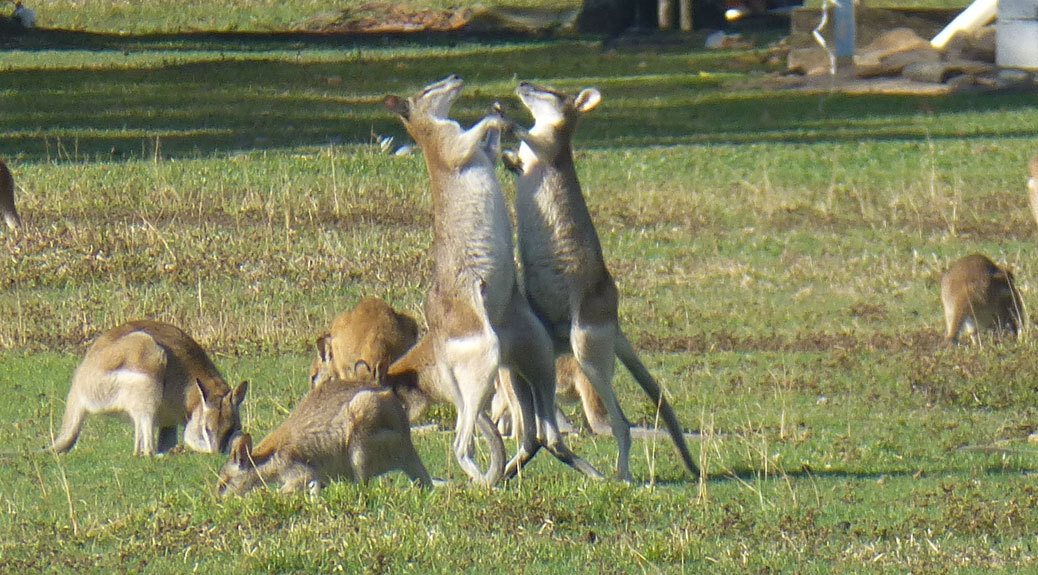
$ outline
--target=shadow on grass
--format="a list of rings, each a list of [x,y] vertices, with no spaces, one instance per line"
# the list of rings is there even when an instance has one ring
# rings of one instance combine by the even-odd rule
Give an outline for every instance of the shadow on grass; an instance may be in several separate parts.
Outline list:
[[[735,56],[697,50],[604,50],[597,41],[585,39],[547,39],[521,35],[422,34],[412,35],[200,33],[127,36],[68,31],[40,31],[12,40],[20,50],[40,50],[40,66],[23,65],[4,72],[5,85],[0,94],[0,155],[28,160],[116,160],[160,154],[171,157],[201,157],[244,150],[264,150],[370,142],[374,133],[407,141],[401,125],[380,105],[383,94],[409,93],[432,80],[457,72],[471,85],[453,112],[463,124],[475,121],[499,98],[521,123],[529,121],[511,92],[517,79],[538,79],[571,88],[594,84],[604,90],[605,102],[581,128],[578,145],[587,148],[638,148],[651,146],[774,143],[802,144],[872,140],[899,140],[1033,137],[1033,124],[1008,115],[1033,113],[1033,94],[975,93],[943,97],[822,95],[740,88],[734,83],[749,77],[726,68]],[[961,117],[992,112],[997,118],[976,125],[964,124]],[[66,65],[46,51],[74,51],[80,54]]]

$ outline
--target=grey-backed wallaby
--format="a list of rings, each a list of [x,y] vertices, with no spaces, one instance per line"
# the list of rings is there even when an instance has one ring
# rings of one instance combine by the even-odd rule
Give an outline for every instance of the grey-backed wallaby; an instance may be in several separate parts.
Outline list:
[[[356,374],[349,373],[358,365],[369,366],[377,374],[385,375],[390,364],[401,356],[417,342],[418,328],[416,321],[408,315],[398,312],[382,299],[373,296],[361,301],[352,309],[336,317],[333,321],[329,332],[321,336],[321,340],[318,344],[318,356],[314,358],[311,368],[311,389],[322,382],[317,376],[321,362],[326,361],[325,355],[331,357],[333,362],[332,368],[338,378],[346,380],[355,378]],[[326,355],[323,347],[329,347]]]
[[[137,319],[104,332],[91,346],[73,376],[60,432],[49,449],[64,453],[75,446],[86,413],[122,414],[133,422],[135,430],[134,451],[135,455],[150,455],[167,451],[178,444],[177,426],[184,425],[184,443],[191,449],[205,453],[214,453],[226,449],[229,436],[241,429],[239,410],[249,384],[243,381],[233,392],[203,349],[181,329],[167,323]],[[155,427],[159,429],[157,447],[155,440]]]
[[[432,480],[413,444],[406,412],[389,388],[371,388],[368,381],[345,381],[333,375],[309,392],[286,419],[253,449],[251,435],[239,434],[232,441],[230,458],[220,470],[218,488],[220,495],[243,494],[263,485],[280,484],[282,492],[291,492],[307,488],[313,493],[332,481],[341,479],[361,483],[392,470],[400,470],[423,487],[431,487]]]
[[[980,332],[986,330],[997,334],[1007,332],[1016,336],[1023,329],[1026,317],[1022,300],[1016,287],[1013,272],[1001,269],[985,255],[973,254],[956,260],[942,276],[941,285],[941,296],[946,323],[946,341],[956,344],[963,335],[968,335],[973,343],[979,342]]]
[[[573,160],[572,139],[582,114],[594,109],[602,98],[596,89],[584,89],[574,96],[546,87],[523,82],[516,89],[517,95],[534,117],[534,125],[529,130],[513,124],[514,132],[521,142],[518,155],[506,155],[506,164],[519,174],[515,203],[518,231],[519,256],[523,272],[523,285],[530,304],[553,338],[556,349],[563,353],[571,352],[605,405],[618,446],[617,477],[629,481],[630,425],[621,409],[612,386],[616,356],[620,359],[658,409],[686,467],[694,476],[699,474],[686,444],[682,428],[656,381],[642,363],[618,324],[618,290],[605,264],[600,242],[583,195]]]
[[[0,159],[0,215],[2,215],[8,227],[13,230],[21,226],[21,221],[18,215],[15,205],[15,183],[12,173],[4,162]]]
[[[524,424],[524,437],[518,453],[508,464],[505,473],[514,474],[543,446],[561,460],[592,477],[602,477],[598,471],[571,452],[564,443],[555,418],[555,372],[551,340],[520,292],[516,278],[511,225],[508,209],[496,175],[502,118],[491,114],[467,130],[447,117],[451,107],[462,91],[463,81],[455,75],[430,85],[411,97],[387,96],[383,104],[399,116],[408,132],[422,149],[431,181],[433,218],[433,284],[424,303],[430,343],[440,377],[458,411],[454,452],[463,470],[472,478],[492,485],[501,474],[497,469],[480,470],[473,456],[475,428],[481,412],[487,407],[501,365],[517,374],[515,386]]]

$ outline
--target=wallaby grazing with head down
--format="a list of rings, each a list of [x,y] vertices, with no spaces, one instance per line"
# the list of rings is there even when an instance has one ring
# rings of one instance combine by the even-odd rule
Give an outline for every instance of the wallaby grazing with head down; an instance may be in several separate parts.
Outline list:
[[[1034,219],[1038,224],[1038,156],[1034,156],[1029,163],[1028,195],[1029,203]]]
[[[0,159],[0,215],[2,215],[8,227],[13,230],[21,226],[21,221],[16,210],[14,197],[15,189],[15,182],[12,174],[4,162]]]
[[[315,492],[332,481],[341,479],[361,483],[392,470],[400,470],[424,487],[431,487],[432,480],[413,444],[407,414],[390,389],[369,387],[371,382],[339,379],[333,375],[318,387],[310,391],[283,422],[253,449],[250,434],[240,434],[233,438],[230,457],[220,471],[218,489],[220,495],[243,494],[261,485],[280,484],[282,492],[293,492],[305,488]]]
[[[322,342],[318,344],[319,355],[314,358],[311,368],[311,389],[321,382],[315,379],[325,346],[329,347],[328,353],[333,359],[334,373],[341,379],[352,379],[356,374],[350,373],[359,362],[371,368],[375,374],[385,375],[390,364],[401,356],[416,343],[418,336],[418,325],[412,317],[398,312],[381,298],[371,297],[361,301],[352,309],[336,317],[333,321],[329,332],[321,336]]]
[[[612,432],[605,407],[600,398],[572,355],[561,355],[556,360],[557,383],[556,398],[568,402],[580,402],[585,423],[590,431],[596,435],[611,435]],[[512,375],[506,370],[502,370],[491,407],[491,418],[497,425],[502,434],[511,434],[520,427],[518,410],[515,406],[515,396],[509,379]],[[571,425],[558,407],[556,417],[563,431],[572,432],[576,429]]]
[[[397,114],[424,154],[432,188],[433,230],[433,284],[424,303],[431,347],[441,382],[458,410],[454,452],[463,470],[473,479],[492,485],[500,478],[501,470],[489,469],[484,473],[474,459],[474,433],[479,415],[487,406],[501,365],[516,373],[516,389],[525,425],[523,441],[517,454],[504,471],[513,476],[543,446],[564,462],[595,478],[602,474],[568,449],[557,426],[554,404],[555,374],[551,341],[520,292],[516,277],[510,216],[495,170],[500,154],[501,116],[489,115],[467,130],[447,117],[451,107],[460,94],[464,82],[454,75],[430,85],[411,97],[387,96],[383,101],[388,109]]]
[[[135,430],[134,455],[152,455],[165,452],[178,444],[177,426],[184,425],[184,443],[191,449],[207,454],[225,450],[230,436],[241,429],[239,410],[249,384],[243,381],[233,392],[203,349],[182,330],[170,324],[148,320],[136,320],[106,331],[91,345],[73,377],[60,432],[49,449],[58,452],[66,452],[75,446],[86,413],[106,413],[126,416],[133,422]],[[154,427],[159,429],[156,447]]]
[[[629,481],[630,425],[621,409],[612,386],[616,356],[621,360],[658,409],[687,469],[695,476],[699,473],[686,444],[682,428],[658,384],[645,367],[618,324],[618,290],[606,267],[599,239],[583,196],[573,159],[572,140],[582,114],[594,109],[602,98],[596,89],[584,89],[574,96],[523,81],[515,92],[534,117],[534,126],[528,130],[516,125],[511,126],[521,142],[518,155],[506,155],[506,165],[519,174],[515,202],[520,260],[525,291],[532,307],[551,335],[557,349],[572,353],[605,405],[618,446],[617,477]]]
[[[1022,299],[1016,287],[1014,275],[1011,271],[1001,269],[987,257],[980,254],[972,254],[956,260],[942,276],[941,285],[941,296],[947,328],[946,341],[956,344],[963,335],[968,335],[974,344],[980,341],[980,331],[991,331],[997,334],[1007,332],[1017,337],[1025,324],[1025,313]]]

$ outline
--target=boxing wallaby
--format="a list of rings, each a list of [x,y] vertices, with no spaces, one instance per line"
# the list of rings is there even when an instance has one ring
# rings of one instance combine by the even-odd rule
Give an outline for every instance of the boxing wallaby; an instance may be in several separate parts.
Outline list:
[[[555,371],[550,339],[517,287],[510,216],[494,170],[500,154],[499,143],[502,118],[491,114],[466,131],[447,116],[463,85],[462,79],[452,76],[428,86],[411,97],[386,96],[384,105],[399,116],[408,132],[423,150],[431,182],[433,215],[433,284],[424,303],[432,349],[441,379],[458,411],[454,452],[463,470],[474,479],[493,484],[499,470],[481,471],[473,458],[473,431],[491,396],[500,365],[516,372],[516,389],[524,424],[524,437],[518,453],[508,464],[507,473],[514,474],[543,446],[561,460],[590,476],[601,477],[600,473],[566,448],[555,420]]]
[[[618,446],[617,477],[629,481],[630,425],[620,408],[612,384],[616,356],[621,360],[658,409],[687,469],[695,476],[699,473],[686,444],[682,428],[659,386],[640,360],[618,324],[618,290],[606,267],[599,239],[583,196],[573,161],[572,139],[581,115],[595,108],[602,98],[596,89],[585,89],[574,96],[523,81],[515,92],[534,117],[534,126],[528,130],[513,124],[512,128],[521,142],[518,154],[505,156],[511,170],[519,172],[515,203],[518,231],[519,256],[523,272],[523,284],[530,304],[553,338],[556,348],[562,353],[572,353],[605,405]]]
[[[241,429],[239,410],[248,386],[245,381],[232,391],[202,348],[186,333],[171,324],[138,319],[106,331],[91,345],[73,377],[60,432],[49,449],[59,453],[68,451],[75,445],[86,413],[123,414],[133,422],[135,430],[134,455],[149,455],[166,452],[177,444],[177,426],[184,425],[184,442],[187,447],[203,453],[214,453],[226,449],[229,436]],[[155,441],[155,426],[159,429],[157,447]]]
[[[4,162],[0,159],[0,215],[2,215],[8,227],[13,230],[21,226],[21,221],[16,210],[14,197],[15,189],[15,182],[12,174]]]
[[[262,440],[254,451],[250,434],[241,434],[233,438],[230,457],[220,471],[218,489],[220,495],[243,494],[261,485],[280,483],[282,492],[291,492],[306,488],[315,492],[331,481],[341,479],[361,483],[397,468],[424,487],[431,487],[432,480],[413,444],[406,412],[391,390],[370,388],[368,382],[342,380],[333,375],[308,393],[283,423]]]
[[[987,330],[997,333],[1008,332],[1016,336],[1024,327],[1025,314],[1022,300],[1017,290],[1012,272],[1000,268],[988,258],[980,254],[972,254],[956,260],[942,276],[941,287],[941,296],[947,328],[946,341],[957,344],[962,335],[968,335],[973,343],[979,342],[980,331]]]
[[[321,383],[316,378],[322,360],[323,346],[329,346],[328,355],[333,358],[333,371],[341,379],[351,379],[350,371],[359,363],[369,367],[377,374],[385,375],[390,364],[401,356],[417,342],[418,326],[414,319],[393,309],[390,305],[380,298],[370,297],[359,302],[353,309],[338,316],[333,320],[330,331],[322,336],[323,343],[318,344],[319,355],[314,358],[311,368],[311,389]]]

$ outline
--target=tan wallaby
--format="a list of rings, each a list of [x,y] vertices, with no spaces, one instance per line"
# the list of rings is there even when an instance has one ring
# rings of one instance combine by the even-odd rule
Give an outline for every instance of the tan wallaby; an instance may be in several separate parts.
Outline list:
[[[424,487],[431,487],[432,480],[413,444],[406,412],[391,390],[371,388],[367,382],[343,380],[333,376],[305,396],[284,422],[262,440],[254,451],[250,434],[239,434],[232,442],[230,458],[220,471],[218,491],[221,495],[242,494],[262,485],[279,483],[284,493],[307,488],[315,492],[331,481],[339,479],[361,483],[392,470],[401,470]]]
[[[601,477],[600,473],[566,447],[555,419],[555,371],[550,339],[518,289],[509,212],[496,175],[502,118],[491,114],[466,131],[447,116],[463,85],[462,79],[451,75],[410,97],[386,96],[385,107],[399,115],[407,131],[422,149],[431,181],[433,218],[433,284],[424,303],[431,347],[441,380],[458,411],[454,452],[462,468],[471,478],[492,484],[497,480],[498,470],[481,471],[473,458],[474,431],[481,412],[488,406],[499,367],[504,366],[516,373],[516,388],[525,427],[521,448],[505,470],[514,475],[543,446],[561,460],[590,476]]]
[[[240,430],[239,408],[249,385],[245,381],[232,391],[202,348],[182,330],[170,324],[138,319],[106,331],[91,345],[73,377],[60,432],[49,449],[58,452],[66,452],[75,446],[86,413],[105,413],[126,415],[135,425],[134,454],[141,455],[163,453],[177,445],[177,426],[184,425],[184,442],[187,447],[203,453],[214,453],[226,449],[230,435]],[[155,441],[155,426],[159,428],[157,448]]]
[[[1028,195],[1029,203],[1034,219],[1038,224],[1038,156],[1034,156],[1029,163]]]
[[[16,211],[14,195],[15,191],[15,182],[12,174],[4,162],[0,159],[0,215],[2,215],[8,227],[13,230],[21,226],[21,221]]]
[[[561,355],[556,360],[557,383],[556,398],[568,402],[581,402],[585,423],[591,432],[597,435],[611,435],[612,433],[605,407],[600,398],[572,355]],[[493,397],[491,409],[491,419],[496,422],[499,430],[504,434],[510,434],[519,428],[519,415],[515,403],[515,398],[510,381],[510,372],[503,370]],[[562,430],[568,432],[576,430],[561,411],[557,409],[556,417]]]
[[[511,169],[520,172],[515,199],[519,249],[525,292],[533,309],[553,338],[556,349],[572,353],[605,405],[618,446],[617,477],[629,481],[630,425],[619,405],[612,384],[616,356],[621,360],[658,409],[686,467],[695,476],[699,473],[686,444],[682,428],[659,386],[640,360],[618,324],[618,290],[606,267],[599,239],[583,196],[573,160],[572,139],[581,115],[595,108],[602,98],[596,89],[585,89],[574,96],[523,81],[515,92],[534,117],[534,125],[529,130],[512,125],[521,142],[518,156],[506,156]]]
[[[384,375],[391,363],[400,357],[417,342],[418,326],[412,317],[396,311],[381,298],[371,297],[361,301],[352,309],[336,317],[333,321],[329,332],[321,336],[323,342],[318,344],[319,354],[313,361],[311,368],[311,389],[321,383],[316,378],[324,346],[329,346],[328,355],[333,358],[333,371],[341,379],[351,379],[350,370],[360,363],[371,368],[374,372]]]
[[[1016,336],[1023,329],[1025,314],[1022,300],[1017,290],[1012,272],[1000,268],[988,258],[980,254],[972,254],[955,261],[943,275],[941,283],[941,296],[946,322],[946,341],[957,344],[962,335],[968,335],[973,343],[978,343],[981,330],[988,330],[996,333],[1008,332]]]

